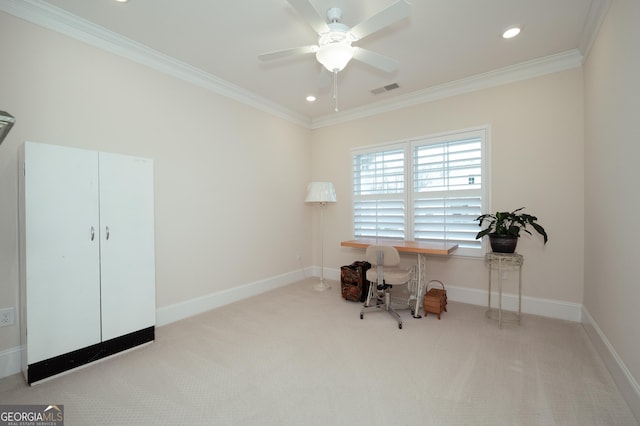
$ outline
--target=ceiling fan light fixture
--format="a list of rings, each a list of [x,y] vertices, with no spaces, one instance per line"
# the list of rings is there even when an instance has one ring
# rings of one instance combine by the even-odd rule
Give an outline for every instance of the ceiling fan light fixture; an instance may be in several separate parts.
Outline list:
[[[328,70],[331,72],[337,72],[342,71],[353,57],[354,53],[354,49],[351,45],[351,41],[341,41],[343,42],[330,43],[325,45],[321,45],[316,55],[317,60]]]
[[[307,22],[319,36],[317,45],[297,47],[258,55],[259,60],[272,60],[294,55],[302,55],[314,53],[317,61],[333,74],[333,90],[334,110],[338,113],[338,73],[344,69],[353,57],[356,60],[388,73],[395,71],[398,65],[397,61],[380,54],[352,45],[352,44],[380,30],[408,17],[410,13],[410,5],[407,0],[396,0],[393,4],[371,16],[353,27],[349,27],[341,22],[342,16],[342,8],[334,7],[327,10],[326,20],[319,14],[314,5],[315,0],[287,0],[290,4]]]

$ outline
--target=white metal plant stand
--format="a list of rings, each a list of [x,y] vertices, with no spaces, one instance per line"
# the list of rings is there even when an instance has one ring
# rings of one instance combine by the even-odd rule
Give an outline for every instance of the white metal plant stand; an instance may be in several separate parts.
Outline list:
[[[503,320],[516,320],[520,325],[521,312],[522,267],[525,257],[516,253],[499,253],[491,252],[486,254],[485,261],[489,267],[488,308],[486,314],[488,318],[498,319],[499,328],[501,328]],[[502,305],[503,272],[518,269],[518,312],[503,312]],[[492,287],[492,271],[497,268],[498,276],[498,308],[493,308],[491,303]],[[510,318],[505,318],[505,315],[509,315]]]

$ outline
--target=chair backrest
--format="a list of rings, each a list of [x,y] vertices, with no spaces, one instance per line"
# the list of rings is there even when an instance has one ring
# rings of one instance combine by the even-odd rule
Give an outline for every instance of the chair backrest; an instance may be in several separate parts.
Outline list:
[[[397,249],[391,246],[379,245],[371,245],[367,247],[365,255],[366,261],[370,263],[371,265],[376,266],[379,264],[378,258],[378,253],[382,253],[382,266],[397,266],[400,262],[400,257],[399,253]]]

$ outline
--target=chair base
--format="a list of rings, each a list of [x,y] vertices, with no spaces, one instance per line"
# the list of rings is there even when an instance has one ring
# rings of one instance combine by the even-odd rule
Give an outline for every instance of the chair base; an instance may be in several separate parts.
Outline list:
[[[388,285],[384,290],[384,300],[380,300],[379,298],[376,298],[376,305],[368,305],[372,301],[370,296],[367,301],[361,309],[360,315],[360,319],[364,319],[365,312],[374,311],[386,311],[393,317],[397,320],[398,324],[398,328],[401,329],[403,324],[400,316],[391,306],[391,299],[389,290]],[[374,291],[370,291],[370,295]]]

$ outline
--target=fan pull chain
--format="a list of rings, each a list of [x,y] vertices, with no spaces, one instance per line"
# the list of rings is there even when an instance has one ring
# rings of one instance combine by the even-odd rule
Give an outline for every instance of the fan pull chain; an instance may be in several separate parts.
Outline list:
[[[333,74],[334,74],[333,90],[334,106],[334,111],[337,112],[339,111],[338,106],[338,89],[337,82],[338,70],[334,70]]]

